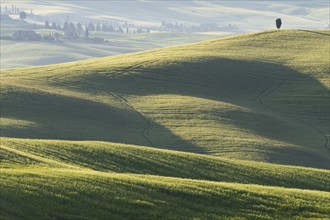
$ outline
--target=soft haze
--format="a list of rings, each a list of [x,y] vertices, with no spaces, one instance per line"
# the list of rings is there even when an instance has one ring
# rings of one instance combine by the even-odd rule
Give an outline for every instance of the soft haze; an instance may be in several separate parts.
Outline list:
[[[304,1],[149,1],[145,0],[133,1],[77,1],[1,1],[1,10],[2,16],[8,14],[10,19],[1,18],[1,69],[40,65],[52,64],[127,53],[184,44],[250,32],[275,29],[275,20],[280,17],[283,22],[282,29],[329,29],[329,3],[325,1],[314,1],[310,2]],[[108,25],[113,27],[117,31],[94,31],[90,29],[90,41],[83,40],[85,33],[81,33],[79,39],[63,39],[59,41],[43,40],[50,34],[58,33],[64,36],[63,28],[65,22],[71,23],[76,26],[80,23],[84,32],[89,24],[96,26]],[[42,40],[37,41],[33,40],[12,39],[15,32],[22,31],[34,31],[41,36]],[[27,18],[22,21],[19,17],[19,12],[12,13],[16,8],[27,13]],[[47,21],[51,25],[55,22],[58,28],[51,28],[44,26]]]
[[[41,14],[46,16],[50,19],[60,19],[69,14],[73,20],[81,20],[82,18],[87,21],[94,19],[116,21],[126,21],[144,25],[159,25],[160,21],[167,20],[175,22],[193,23],[198,24],[208,22],[213,22],[219,24],[231,24],[235,25],[242,31],[254,31],[274,28],[274,20],[280,16],[284,22],[282,28],[299,29],[317,29],[329,27],[329,1],[155,1],[142,0],[138,1],[23,1],[2,1],[2,5],[16,4],[21,8],[29,11],[32,6],[36,14]]]

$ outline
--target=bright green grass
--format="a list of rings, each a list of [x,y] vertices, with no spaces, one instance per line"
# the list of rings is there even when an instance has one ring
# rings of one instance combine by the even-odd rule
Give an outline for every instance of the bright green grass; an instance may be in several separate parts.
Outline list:
[[[329,186],[330,172],[325,170],[277,165],[220,158],[196,154],[156,149],[146,147],[102,142],[64,141],[1,138],[0,153],[0,219],[7,219],[191,219],[195,218],[200,219],[326,219],[330,213]]]
[[[1,156],[1,160],[0,167],[5,168],[44,167],[51,167],[77,169],[85,169],[105,172],[128,173],[144,174],[176,177],[207,180],[254,184],[318,190],[329,191],[330,171],[324,170],[289,166],[277,165],[221,158],[210,156],[156,149],[139,146],[128,145],[100,142],[81,142],[14,139],[1,138],[1,144],[0,148]]]
[[[175,178],[143,175],[104,173],[93,171],[72,171],[60,169],[50,169],[36,168],[25,170],[0,169],[1,180],[0,185],[1,219],[147,219],[248,219],[304,219],[308,218],[325,219],[329,216],[330,208],[329,193],[325,192],[241,184],[191,180]]]
[[[14,138],[1,138],[0,153],[0,219],[9,219],[172,219],[326,219],[330,216],[329,170],[255,162],[262,161],[324,168],[328,167],[327,124],[329,118],[328,87],[329,31],[271,31],[165,49],[66,64],[1,71],[1,136]],[[58,140],[35,140],[27,138],[52,139]],[[173,149],[177,151],[162,150],[157,148]]]
[[[327,168],[329,163],[328,151],[329,89],[328,85],[329,31],[302,31],[289,30],[263,32],[163,49],[65,64],[2,71],[1,79],[2,87],[1,92],[2,118],[6,123],[1,125],[1,135],[7,137],[82,140],[99,140],[131,144],[144,145],[190,152],[200,153],[239,159],[305,166]]]

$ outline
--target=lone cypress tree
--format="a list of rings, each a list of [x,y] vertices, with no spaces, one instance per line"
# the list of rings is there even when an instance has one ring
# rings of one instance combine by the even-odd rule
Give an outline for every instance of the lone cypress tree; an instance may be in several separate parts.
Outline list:
[[[280,18],[276,19],[276,25],[277,29],[280,29],[282,24],[282,22]]]

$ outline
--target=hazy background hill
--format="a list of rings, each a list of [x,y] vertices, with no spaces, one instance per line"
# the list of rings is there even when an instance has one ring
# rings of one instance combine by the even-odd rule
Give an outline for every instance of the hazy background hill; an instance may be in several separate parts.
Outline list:
[[[33,7],[36,13],[40,13],[49,17],[59,19],[64,17],[69,14],[72,20],[84,18],[86,20],[94,19],[124,21],[134,22],[141,24],[157,25],[164,20],[192,23],[198,24],[203,23],[209,23],[232,24],[238,26],[242,32],[270,29],[274,29],[274,20],[279,17],[283,18],[285,28],[291,28],[318,29],[328,27],[329,23],[328,17],[329,11],[329,5],[327,1],[318,0],[310,2],[304,1],[268,1],[264,2],[260,1],[251,2],[247,1],[152,1],[145,0],[131,1],[118,1],[114,2],[108,1],[76,1],[17,1],[18,7],[29,9]],[[15,1],[2,1],[2,5],[16,3]]]
[[[281,1],[253,2],[241,1],[237,2],[227,1],[117,1],[72,1],[1,1],[1,7],[2,11],[16,7],[29,13],[33,13],[33,17],[28,15],[24,22],[16,20],[12,21],[1,20],[1,69],[29,66],[51,64],[126,53],[187,43],[227,36],[235,34],[261,30],[275,29],[274,20],[281,17],[283,21],[283,28],[292,29],[324,29],[329,27],[329,4],[325,1],[302,2],[296,1]],[[6,38],[18,30],[30,30],[33,24],[42,26],[47,21],[63,25],[66,20],[75,24],[79,22],[86,26],[90,22],[101,24],[106,23],[133,24],[137,27],[143,26],[145,30],[151,29],[151,33],[133,34],[90,33],[95,37],[103,38],[109,43],[101,44],[93,42],[71,41],[67,40],[61,43],[28,41],[11,41]],[[198,29],[182,30],[165,29],[160,25],[164,22],[179,26],[194,25]],[[46,34],[52,30],[41,30],[39,26],[37,33]],[[18,15],[11,15],[13,19],[18,19]]]

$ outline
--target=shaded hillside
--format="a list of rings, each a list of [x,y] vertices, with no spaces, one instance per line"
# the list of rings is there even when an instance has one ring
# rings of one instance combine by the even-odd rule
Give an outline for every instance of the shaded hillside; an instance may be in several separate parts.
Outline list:
[[[329,58],[329,32],[295,31],[270,31],[176,47],[119,56],[58,65],[2,71],[2,120],[1,135],[7,137],[79,140],[101,140],[142,145],[242,159],[317,167],[328,168],[328,138],[327,140],[329,114],[327,65]]]

